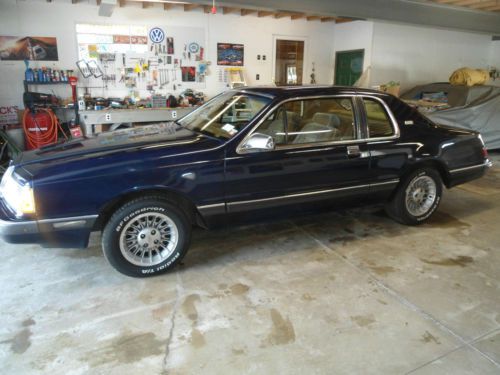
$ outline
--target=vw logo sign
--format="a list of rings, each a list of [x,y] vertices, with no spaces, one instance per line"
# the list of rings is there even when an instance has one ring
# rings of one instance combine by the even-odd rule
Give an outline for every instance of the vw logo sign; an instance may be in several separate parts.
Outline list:
[[[165,38],[165,34],[163,30],[161,28],[155,27],[150,30],[149,35],[150,40],[154,43],[161,43],[163,42]]]

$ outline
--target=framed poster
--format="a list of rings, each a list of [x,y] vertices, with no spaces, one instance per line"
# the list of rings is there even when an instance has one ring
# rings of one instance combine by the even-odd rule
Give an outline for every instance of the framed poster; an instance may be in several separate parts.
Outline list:
[[[167,45],[167,54],[171,54],[170,55],[174,54],[174,38],[172,37],[167,37],[166,43]]]
[[[0,36],[0,60],[21,60],[44,61],[57,61],[58,59],[57,39],[54,37],[38,37],[26,36],[22,37],[12,36]]]
[[[195,82],[196,80],[196,67],[192,66],[183,66],[185,67],[181,67],[182,77],[182,81],[185,82]]]
[[[218,43],[217,46],[217,65],[224,66],[244,66],[244,44]]]

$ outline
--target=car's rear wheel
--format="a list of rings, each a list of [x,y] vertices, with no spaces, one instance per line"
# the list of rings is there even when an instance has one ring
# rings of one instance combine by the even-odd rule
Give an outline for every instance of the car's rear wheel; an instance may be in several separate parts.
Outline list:
[[[408,225],[417,225],[422,223],[431,217],[438,207],[442,196],[442,181],[439,172],[431,168],[423,168],[415,171],[407,176],[400,184],[397,190],[391,199],[386,205],[386,212],[390,217],[399,222]]]
[[[190,242],[191,226],[187,216],[179,207],[160,197],[149,196],[131,201],[122,206],[111,216],[104,229],[102,237],[102,246],[105,257],[114,268],[123,274],[134,277],[146,277],[161,274],[173,268],[184,257]]]

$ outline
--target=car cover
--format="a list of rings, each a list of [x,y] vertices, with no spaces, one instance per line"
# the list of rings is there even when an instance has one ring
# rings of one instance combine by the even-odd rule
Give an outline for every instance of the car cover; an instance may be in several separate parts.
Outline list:
[[[490,149],[500,149],[500,88],[491,87],[488,93],[461,107],[456,107],[434,112],[427,115],[432,121],[446,125],[455,126],[475,130],[480,132],[486,145]]]
[[[492,86],[476,86],[472,87],[462,86],[455,86],[448,84],[431,84],[417,87],[404,94],[403,99],[411,99],[418,98],[418,92],[435,92],[440,91],[446,93],[448,97],[448,104],[452,107],[441,110],[437,110],[433,112],[423,112],[427,117],[436,123],[479,131],[488,149],[500,149],[500,87]]]

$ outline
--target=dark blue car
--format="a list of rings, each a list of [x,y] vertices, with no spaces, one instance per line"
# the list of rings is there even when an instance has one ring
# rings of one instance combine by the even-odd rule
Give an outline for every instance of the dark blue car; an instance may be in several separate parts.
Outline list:
[[[482,176],[491,164],[479,133],[446,127],[435,124],[395,97],[371,90],[335,87],[295,87],[291,88],[244,88],[223,93],[175,123],[157,124],[70,142],[24,153],[14,160],[1,182],[0,234],[9,243],[38,243],[44,246],[67,247],[86,247],[91,231],[102,231],[103,252],[111,265],[124,274],[139,277],[154,275],[167,271],[182,259],[189,246],[192,227],[196,225],[208,228],[242,214],[281,211],[291,206],[308,205],[369,196],[385,202],[387,214],[399,222],[410,225],[422,223],[432,215],[440,203],[443,185],[449,188]]]

